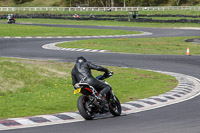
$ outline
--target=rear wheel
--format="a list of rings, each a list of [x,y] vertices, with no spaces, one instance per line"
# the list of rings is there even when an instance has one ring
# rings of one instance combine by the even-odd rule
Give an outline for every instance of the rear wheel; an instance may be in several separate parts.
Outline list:
[[[92,109],[89,109],[88,105],[90,102],[89,98],[86,96],[83,95],[79,97],[78,100],[77,104],[79,112],[84,119],[88,120],[92,120],[94,118],[95,114],[92,114],[94,113],[90,110]]]
[[[121,106],[120,102],[116,96],[113,97],[113,98],[109,100],[109,108],[112,115],[116,116],[120,116],[121,112]]]

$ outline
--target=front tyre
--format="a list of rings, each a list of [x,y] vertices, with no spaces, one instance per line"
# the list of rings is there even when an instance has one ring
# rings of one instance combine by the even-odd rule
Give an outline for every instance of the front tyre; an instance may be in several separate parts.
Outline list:
[[[90,101],[87,96],[83,95],[79,97],[77,103],[77,105],[79,112],[84,119],[88,120],[92,120],[93,119],[95,115],[91,112],[88,110],[87,106],[88,104],[86,103],[90,102]]]
[[[116,116],[120,116],[121,114],[121,106],[120,102],[116,96],[113,97],[113,98],[109,100],[109,108],[112,115]]]

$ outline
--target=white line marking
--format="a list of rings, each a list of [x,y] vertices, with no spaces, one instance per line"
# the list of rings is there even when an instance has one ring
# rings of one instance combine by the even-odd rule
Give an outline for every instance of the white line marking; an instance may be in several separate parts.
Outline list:
[[[121,104],[121,106],[129,109],[136,109],[138,108],[129,104]]]
[[[8,38],[20,39],[24,39],[22,38],[29,39],[34,38],[38,39],[42,38],[46,39],[45,38],[49,39],[47,38],[98,38],[96,37],[100,38],[104,38],[109,37],[107,38],[114,37],[124,37],[128,36],[126,37],[135,36],[142,36],[146,35],[150,35],[154,34],[149,32],[139,31],[143,33],[139,34],[133,34],[119,35],[106,35],[92,36],[49,36],[43,37],[45,36],[41,37],[43,36],[30,37],[32,36],[28,37],[9,37],[11,36],[4,37],[0,37],[1,38],[10,39]]]
[[[12,118],[8,120],[13,120],[23,125],[25,125],[36,124],[36,123],[28,119],[24,118]]]

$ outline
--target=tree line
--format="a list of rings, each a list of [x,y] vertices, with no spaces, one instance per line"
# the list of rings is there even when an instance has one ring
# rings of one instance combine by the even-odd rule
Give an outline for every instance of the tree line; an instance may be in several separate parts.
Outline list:
[[[68,6],[74,6],[83,5],[93,7],[121,7],[125,6],[128,7],[147,6],[175,6],[188,5],[192,6],[197,4],[200,3],[200,0],[65,0]]]
[[[200,3],[200,0],[60,0],[60,2],[56,5],[51,5],[54,6],[61,6],[58,4],[61,4],[67,7],[75,7],[79,6],[86,7],[121,7],[129,7],[146,6],[176,6],[187,5],[191,5],[189,6],[195,5]],[[28,2],[33,1],[35,0],[11,0],[16,4],[22,4]],[[9,1],[7,0],[0,0],[1,1]]]

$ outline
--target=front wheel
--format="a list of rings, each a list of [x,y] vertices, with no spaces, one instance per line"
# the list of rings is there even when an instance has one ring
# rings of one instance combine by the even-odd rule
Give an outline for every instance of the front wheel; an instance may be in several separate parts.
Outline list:
[[[89,105],[87,104],[91,102],[90,101],[88,97],[84,95],[83,95],[79,97],[77,103],[78,108],[79,112],[84,119],[88,120],[92,120],[94,118],[95,114],[92,113],[90,109],[90,112],[87,106]]]
[[[116,96],[113,97],[113,98],[109,100],[109,108],[112,115],[116,116],[120,116],[121,114],[121,106],[120,102]]]

